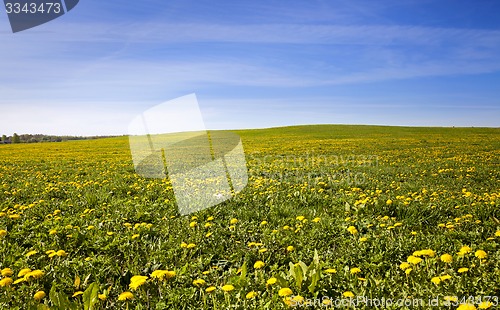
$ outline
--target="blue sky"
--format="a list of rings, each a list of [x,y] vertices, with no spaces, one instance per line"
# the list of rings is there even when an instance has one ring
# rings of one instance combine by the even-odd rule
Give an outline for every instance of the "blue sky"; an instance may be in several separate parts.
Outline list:
[[[82,0],[76,8],[59,19],[20,33],[11,33],[6,12],[0,12],[0,134],[32,133],[88,135],[127,134],[127,124],[140,112],[168,100],[196,92],[207,129],[252,128],[322,123],[428,126],[500,126],[500,1],[427,1],[423,0],[367,1],[256,1],[226,1],[146,0],[131,2]]]

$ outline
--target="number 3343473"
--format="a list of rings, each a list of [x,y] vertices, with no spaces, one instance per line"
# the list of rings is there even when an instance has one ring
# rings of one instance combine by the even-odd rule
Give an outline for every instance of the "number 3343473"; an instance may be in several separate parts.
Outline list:
[[[9,14],[51,14],[49,13],[57,14],[61,13],[61,3],[44,2],[40,3],[17,3],[15,2],[11,3],[7,2],[5,5],[6,11]]]

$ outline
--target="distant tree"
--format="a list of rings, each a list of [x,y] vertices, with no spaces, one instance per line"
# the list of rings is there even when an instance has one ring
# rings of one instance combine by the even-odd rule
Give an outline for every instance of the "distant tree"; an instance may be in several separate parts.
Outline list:
[[[7,140],[7,136],[6,135],[2,135],[2,138],[1,138],[3,142],[6,142]]]
[[[12,139],[12,143],[20,143],[20,139],[18,134],[16,133],[14,133]]]

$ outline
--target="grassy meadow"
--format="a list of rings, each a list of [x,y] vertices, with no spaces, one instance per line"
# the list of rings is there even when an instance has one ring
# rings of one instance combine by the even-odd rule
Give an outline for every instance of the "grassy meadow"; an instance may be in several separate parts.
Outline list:
[[[350,307],[372,309],[385,297],[387,309],[417,308],[428,309],[428,304],[408,304],[433,299],[439,309],[495,309],[500,303],[500,130],[481,128],[423,128],[367,126],[318,125],[235,131],[241,137],[246,156],[249,179],[247,187],[234,198],[217,206],[186,216],[178,215],[172,187],[167,179],[146,179],[135,174],[127,137],[53,143],[0,145],[0,309],[269,309]]]

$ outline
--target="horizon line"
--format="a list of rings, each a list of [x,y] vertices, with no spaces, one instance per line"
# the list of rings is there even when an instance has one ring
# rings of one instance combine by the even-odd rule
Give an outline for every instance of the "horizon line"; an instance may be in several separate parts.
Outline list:
[[[433,126],[411,125],[396,125],[374,124],[353,124],[331,123],[320,123],[316,124],[301,124],[265,127],[252,127],[242,128],[220,129],[207,129],[204,131],[234,131],[257,130],[276,129],[283,128],[296,127],[319,126],[339,126],[362,127],[360,126],[369,127],[380,127],[403,128],[422,128],[433,129],[431,128],[440,129],[451,129],[455,128],[459,129],[463,129],[467,128],[472,129],[500,129],[500,126],[495,127],[493,126]],[[23,135],[42,135],[47,136],[66,137],[89,138],[106,138],[119,137],[130,136],[130,134],[110,134],[94,135],[96,134],[88,135],[62,134],[32,133],[23,133],[19,134],[15,132],[12,134]],[[11,135],[6,137],[13,137]]]

